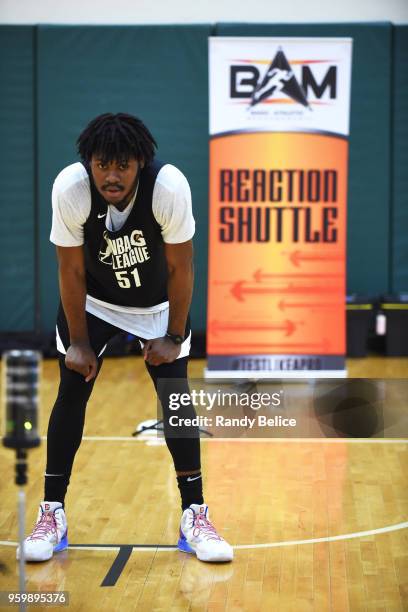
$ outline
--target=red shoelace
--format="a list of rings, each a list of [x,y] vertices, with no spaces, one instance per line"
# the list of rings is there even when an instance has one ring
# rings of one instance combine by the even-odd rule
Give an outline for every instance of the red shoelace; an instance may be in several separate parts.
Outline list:
[[[221,541],[222,539],[217,533],[213,525],[212,524],[203,513],[195,514],[193,521],[194,529],[193,534],[196,538],[200,532],[205,536],[207,540],[214,540]]]
[[[32,540],[37,539],[45,539],[49,531],[56,533],[57,529],[54,513],[50,512],[44,512],[39,520],[36,525],[32,533],[28,539]]]

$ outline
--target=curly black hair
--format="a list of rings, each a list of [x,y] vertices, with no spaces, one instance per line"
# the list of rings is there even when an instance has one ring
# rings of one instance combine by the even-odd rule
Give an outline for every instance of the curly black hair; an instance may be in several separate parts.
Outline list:
[[[133,157],[139,161],[144,160],[146,166],[153,160],[157,143],[148,129],[141,120],[132,115],[124,113],[105,113],[92,120],[80,135],[77,141],[77,150],[82,160],[86,163],[90,162],[92,155],[98,155],[105,164],[115,160],[126,161]]]

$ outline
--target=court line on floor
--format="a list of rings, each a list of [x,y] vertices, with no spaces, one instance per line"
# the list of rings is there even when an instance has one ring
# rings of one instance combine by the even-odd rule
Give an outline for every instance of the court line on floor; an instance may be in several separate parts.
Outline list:
[[[121,547],[114,561],[105,577],[100,586],[103,587],[111,587],[115,586],[133,551],[132,547],[128,545]]]
[[[339,443],[386,444],[408,444],[408,439],[378,438],[288,438],[201,438],[199,442],[248,442],[263,443],[267,442],[274,443]],[[126,442],[139,442],[160,441],[164,442],[164,438],[151,436],[151,437],[115,436],[83,436],[82,441],[96,441],[107,442],[111,441]],[[45,441],[47,437],[41,435],[41,439]]]
[[[332,536],[300,540],[294,540],[254,544],[250,544],[234,545],[233,548],[237,550],[248,549],[273,548],[279,547],[320,543],[327,542],[332,542],[376,535],[388,533],[408,528],[408,520],[397,524],[375,529]],[[69,545],[69,549],[74,550],[84,550],[98,551],[105,550],[116,551],[122,547],[126,546],[139,551],[163,551],[176,550],[178,546],[164,545],[136,544],[89,544],[79,544],[77,545]],[[6,541],[0,541],[0,546],[17,546],[18,542]]]
[[[310,539],[289,541],[272,543],[264,543],[252,545],[238,545],[233,547],[237,549],[249,549],[254,548],[258,549],[263,548],[271,548],[296,545],[311,544],[326,542],[332,542],[370,536],[383,534],[408,528],[408,521],[376,529],[346,534]]]

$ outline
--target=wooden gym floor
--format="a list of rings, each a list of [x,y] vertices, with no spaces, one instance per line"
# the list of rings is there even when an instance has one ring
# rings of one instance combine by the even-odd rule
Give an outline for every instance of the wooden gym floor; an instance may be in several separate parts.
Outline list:
[[[175,549],[180,515],[178,490],[168,450],[161,441],[138,441],[130,436],[140,421],[155,417],[155,402],[151,384],[140,357],[115,359],[106,359],[88,409],[84,440],[76,458],[75,468],[66,502],[71,547],[44,564],[27,564],[27,591],[69,591],[69,610],[212,611],[315,611],[358,612],[368,610],[390,612],[408,610],[408,471],[407,440],[360,441],[356,440],[282,441],[203,441],[202,458],[206,498],[215,526],[236,549],[233,564],[205,564]],[[0,590],[18,590],[18,567],[14,557],[17,537],[17,489],[14,483],[14,453],[0,446]],[[350,377],[408,378],[408,359],[368,358],[347,362]],[[46,443],[29,453],[26,529],[30,531],[42,496]],[[45,430],[57,387],[57,364],[53,360],[44,362],[42,386],[43,397],[42,435]],[[191,361],[190,376],[201,377],[204,361]]]

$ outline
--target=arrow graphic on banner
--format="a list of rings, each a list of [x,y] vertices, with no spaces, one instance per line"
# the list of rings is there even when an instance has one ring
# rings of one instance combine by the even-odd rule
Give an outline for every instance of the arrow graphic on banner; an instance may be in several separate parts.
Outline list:
[[[342,287],[334,286],[333,287],[327,286],[308,286],[302,287],[289,285],[284,287],[262,287],[258,285],[256,286],[245,286],[246,281],[237,281],[230,289],[231,294],[239,301],[244,301],[244,295],[270,295],[282,293],[299,294],[312,294],[335,293],[339,293],[342,291]]]
[[[338,306],[340,304],[337,302],[317,303],[306,303],[286,302],[285,300],[281,300],[278,306],[280,310],[284,310],[290,308],[333,308]]]
[[[221,322],[213,319],[209,326],[209,331],[215,335],[216,335],[221,331],[236,331],[240,332],[247,331],[284,331],[286,336],[291,336],[296,329],[296,323],[290,320],[286,320],[281,323],[272,324],[264,323],[266,324],[243,322]],[[300,321],[299,324],[304,323]]]
[[[296,278],[300,279],[305,278],[343,278],[343,274],[321,273],[266,273],[261,270],[263,269],[257,269],[253,274],[253,279],[258,283],[262,282],[264,279],[285,278]]]
[[[327,353],[330,348],[330,341],[325,337],[322,342],[316,343],[251,343],[245,344],[239,343],[217,344],[212,345],[210,350],[219,349],[238,349],[238,351],[249,349],[265,349],[269,350],[274,349],[291,349],[295,350],[314,349],[318,349],[325,353]]]
[[[344,261],[344,256],[340,254],[336,253],[332,254],[312,253],[304,253],[300,251],[294,251],[289,253],[283,253],[285,254],[289,254],[289,258],[291,262],[294,266],[299,267],[301,262],[312,261]]]

